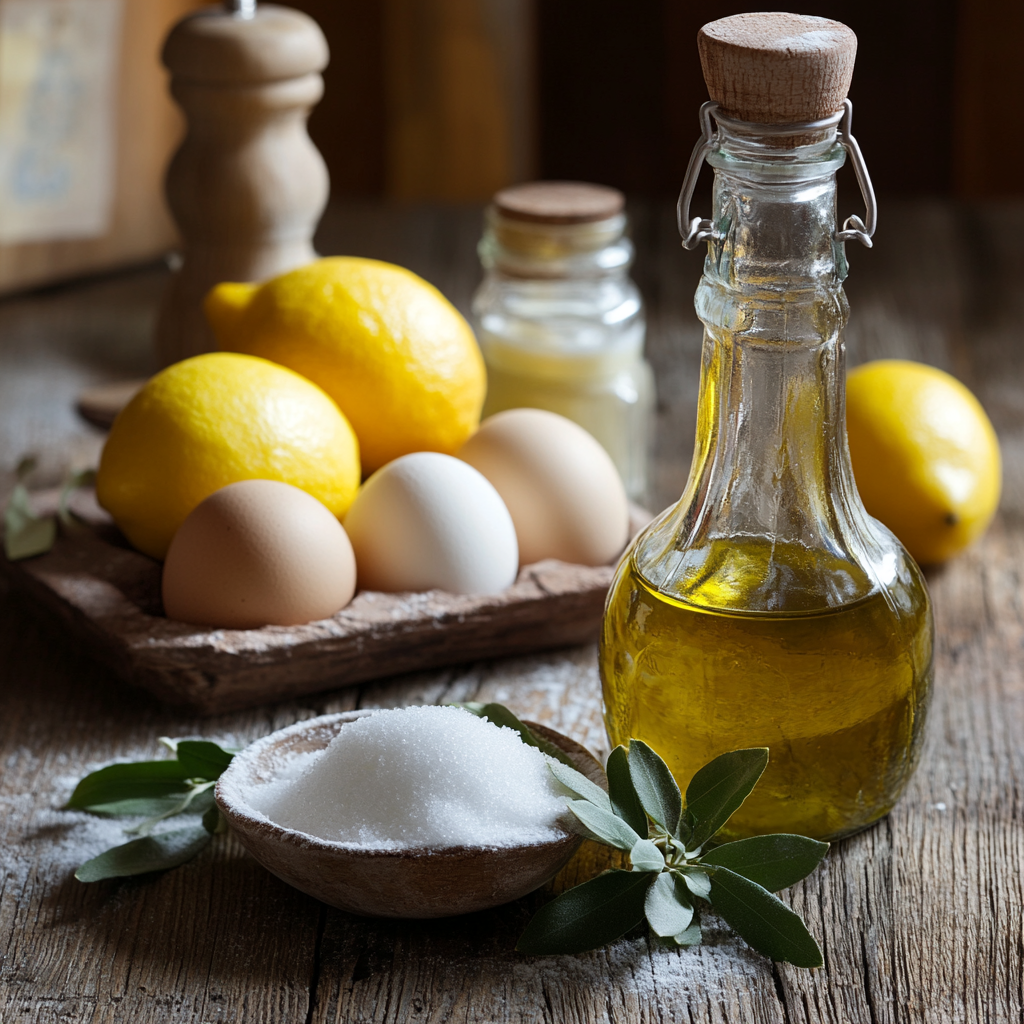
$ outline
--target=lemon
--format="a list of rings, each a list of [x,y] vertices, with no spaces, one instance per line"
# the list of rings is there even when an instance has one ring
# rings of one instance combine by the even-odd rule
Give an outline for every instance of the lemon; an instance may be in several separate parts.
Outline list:
[[[484,364],[471,328],[453,306],[431,285],[406,269],[380,261],[350,257],[325,258],[258,285],[224,283],[212,289],[205,302],[206,315],[222,349],[260,356],[291,368],[315,382],[339,404],[358,435],[364,470],[371,471],[402,455],[427,449],[453,455],[477,428],[487,385]]]
[[[989,419],[975,396],[958,380],[937,368],[903,360],[882,360],[861,365],[849,373],[847,384],[847,424],[850,453],[857,486],[868,512],[891,529],[920,564],[941,563],[970,544],[984,532],[996,510],[1001,490],[1001,461],[997,437]]]
[[[96,480],[97,498],[136,549],[162,560],[179,525],[200,502],[225,485],[250,478],[284,481],[310,493],[341,518],[352,502],[360,482],[359,451],[353,430],[330,396],[299,374],[265,360],[237,354],[210,353],[176,363],[151,378],[116,418],[103,450]]]

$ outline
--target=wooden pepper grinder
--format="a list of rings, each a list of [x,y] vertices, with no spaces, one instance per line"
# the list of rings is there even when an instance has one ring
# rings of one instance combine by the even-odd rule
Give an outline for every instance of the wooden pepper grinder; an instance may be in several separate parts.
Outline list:
[[[217,347],[201,305],[210,287],[222,281],[253,281],[265,279],[316,259],[311,239],[328,197],[329,181],[324,161],[308,136],[305,121],[324,91],[321,73],[329,58],[327,43],[316,21],[299,11],[271,4],[256,5],[255,0],[237,0],[188,15],[170,31],[161,58],[171,73],[171,93],[187,116],[187,133],[166,174],[166,196],[182,237],[182,264],[167,286],[157,326],[157,350],[162,366]]]

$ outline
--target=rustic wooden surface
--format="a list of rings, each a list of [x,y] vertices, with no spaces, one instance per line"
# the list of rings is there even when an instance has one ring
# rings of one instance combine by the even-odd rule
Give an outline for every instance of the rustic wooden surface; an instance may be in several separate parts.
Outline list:
[[[409,923],[362,920],[327,908],[274,880],[232,841],[215,842],[196,861],[163,876],[83,885],[71,878],[74,867],[117,836],[111,825],[59,808],[82,773],[110,760],[156,755],[158,736],[201,735],[242,744],[299,719],[330,711],[458,699],[495,699],[604,753],[594,650],[587,647],[381,681],[323,696],[205,720],[163,710],[81,659],[10,595],[0,600],[0,1013],[3,1022],[333,1021],[772,1022],[1000,1022],[1022,1020],[1024,908],[1024,672],[1020,655],[1024,638],[1024,344],[1021,337],[1024,208],[885,204],[875,250],[852,250],[850,352],[853,362],[889,354],[923,359],[957,373],[986,404],[1003,442],[1006,479],[1002,513],[978,547],[931,575],[938,638],[936,690],[923,763],[901,803],[885,822],[835,848],[821,869],[786,895],[821,941],[827,965],[817,973],[775,966],[713,927],[699,951],[664,952],[637,938],[586,956],[530,960],[512,953],[515,938],[544,895],[462,919]],[[69,411],[77,386],[145,372],[149,358],[142,344],[163,280],[153,271],[0,304],[0,457],[6,469],[29,447],[42,454],[41,482],[95,456],[101,436],[76,423]],[[699,333],[691,305],[700,258],[679,249],[669,208],[637,211],[638,278],[651,307],[650,355],[657,368],[660,405],[652,506],[669,502],[682,486],[692,441]],[[473,247],[480,224],[476,211],[352,209],[322,234],[320,252],[348,251],[401,261],[424,273],[465,309],[475,278]],[[585,846],[558,884],[584,878],[600,855]]]

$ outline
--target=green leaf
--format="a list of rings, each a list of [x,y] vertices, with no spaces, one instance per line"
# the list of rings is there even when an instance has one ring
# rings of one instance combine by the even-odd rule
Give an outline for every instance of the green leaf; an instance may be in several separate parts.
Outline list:
[[[616,815],[628,823],[633,830],[643,837],[647,836],[649,828],[648,819],[634,787],[629,772],[628,756],[625,746],[618,745],[610,754],[606,766],[611,807]]]
[[[665,860],[661,850],[651,840],[640,838],[630,851],[630,859],[633,870],[662,872],[665,865]]]
[[[190,788],[188,771],[176,760],[127,763],[112,765],[89,774],[79,782],[67,804],[68,808],[86,809],[98,805],[107,805],[129,799],[146,799],[187,792]]]
[[[573,769],[575,767],[572,758],[558,746],[532,731],[524,724],[505,706],[497,703],[464,702],[451,705],[463,708],[480,717],[486,718],[494,724],[511,728],[519,734],[523,742],[539,749],[544,753]]]
[[[717,757],[698,771],[691,780],[686,792],[686,811],[692,830],[689,842],[690,848],[699,848],[717,832],[740,806],[756,784],[768,763],[768,747],[732,751]]]
[[[711,882],[708,873],[687,866],[681,869],[682,877],[686,886],[693,895],[702,899],[708,899],[711,887]]]
[[[210,809],[215,806],[215,795],[214,784],[210,783],[206,787],[202,787],[189,804],[187,808],[186,813],[205,815]]]
[[[676,834],[680,823],[682,801],[678,786],[666,764],[654,750],[638,739],[631,739],[628,752],[628,764],[631,781],[643,807],[649,817],[671,834]]]
[[[62,525],[66,528],[74,528],[77,524],[77,518],[70,510],[69,504],[74,491],[82,487],[89,486],[95,482],[96,470],[90,468],[71,473],[67,477],[63,484],[58,502],[57,517]]]
[[[612,809],[608,794],[600,787],[576,770],[560,763],[547,762],[551,772],[561,785],[577,796],[611,813]]]
[[[619,938],[643,920],[645,896],[652,875],[613,869],[583,884],[570,889],[540,909],[527,926],[515,948],[522,953],[534,955],[577,954],[602,946]]]
[[[694,921],[686,930],[679,934],[671,937],[667,942],[676,947],[691,947],[700,945],[702,940],[701,927],[699,921]]]
[[[216,781],[231,762],[233,755],[211,741],[182,740],[177,743],[176,749],[177,759],[188,772],[191,777]]]
[[[187,812],[203,814],[212,803],[214,782],[205,782],[194,786],[173,805],[157,815],[153,816],[133,827],[125,830],[126,834],[134,834],[147,835],[159,822],[177,814]]]
[[[167,832],[154,836],[147,836],[109,850],[81,865],[75,873],[76,879],[83,882],[93,882],[110,878],[130,876],[173,868],[191,859],[203,849],[211,839],[210,833],[200,825]]]
[[[6,557],[11,561],[29,558],[48,552],[53,546],[56,540],[56,523],[54,519],[23,515],[16,511],[12,512],[10,504],[5,518],[4,549]]]
[[[203,815],[202,820],[202,825],[207,832],[212,835],[226,831],[226,823],[221,814],[215,802]]]
[[[711,902],[713,907],[740,936],[757,951],[774,960],[787,962],[799,967],[820,967],[823,963],[821,951],[800,917],[775,896],[762,887],[725,867],[719,866],[712,876]]]
[[[755,837],[718,846],[701,857],[700,863],[723,866],[763,887],[770,892],[776,892],[795,884],[813,871],[829,849],[829,844],[798,835],[776,834]]]
[[[36,460],[29,455],[21,459],[16,469],[16,482],[4,513],[4,549],[6,557],[12,561],[35,556],[50,550],[56,539],[56,521],[51,517],[39,517],[32,509],[29,493],[24,482],[36,467]]]
[[[660,937],[672,937],[685,931],[689,926],[693,917],[693,909],[686,889],[682,882],[672,872],[663,872],[657,876],[646,893],[644,908],[645,916],[653,931]]]
[[[568,807],[585,829],[585,835],[607,845],[630,852],[641,839],[628,825],[609,810],[604,810],[587,801],[577,800],[568,802]]]
[[[92,804],[78,809],[84,810],[91,814],[114,817],[151,817],[163,814],[171,808],[179,804],[181,800],[180,794],[176,793],[165,797],[141,798],[131,798],[108,803]]]

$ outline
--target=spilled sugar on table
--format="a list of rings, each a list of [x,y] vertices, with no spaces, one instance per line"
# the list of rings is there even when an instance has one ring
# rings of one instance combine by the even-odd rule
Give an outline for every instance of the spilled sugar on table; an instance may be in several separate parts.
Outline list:
[[[978,546],[929,576],[938,627],[936,687],[923,763],[899,805],[883,823],[835,847],[817,873],[784,894],[821,942],[827,966],[815,973],[769,963],[723,929],[707,928],[704,947],[669,953],[636,938],[584,956],[532,959],[512,952],[519,931],[552,892],[585,879],[602,866],[602,852],[588,844],[548,889],[503,908],[451,920],[408,922],[364,920],[321,905],[268,875],[230,839],[213,844],[194,861],[165,875],[83,885],[71,877],[76,864],[120,840],[119,825],[60,810],[76,779],[102,762],[157,756],[160,735],[207,737],[240,745],[297,720],[333,711],[457,700],[497,700],[606,754],[594,649],[586,646],[415,673],[210,718],[168,708],[117,682],[11,590],[0,593],[0,857],[0,1020],[41,1022],[298,1021],[816,1022],[1019,1021],[1021,1014],[1024,848],[1024,658],[1024,599],[1024,336],[1017,312],[1024,307],[1024,208],[886,203],[883,233],[872,253],[859,253],[848,284],[854,315],[845,336],[851,363],[889,355],[922,360],[952,371],[977,393],[996,425],[1003,447],[1005,482],[1001,514]],[[40,454],[40,483],[54,483],[67,464],[94,461],[103,436],[78,422],[70,410],[81,387],[150,371],[147,338],[165,275],[151,268],[0,303],[0,464],[6,472],[26,450]],[[650,506],[658,509],[677,497],[685,478],[692,441],[701,334],[691,307],[701,256],[681,251],[668,206],[633,209],[638,281],[649,305],[649,353],[660,387]],[[465,311],[478,274],[473,247],[480,228],[479,212],[349,206],[332,209],[317,241],[320,252],[355,252],[404,264],[433,281]]]

